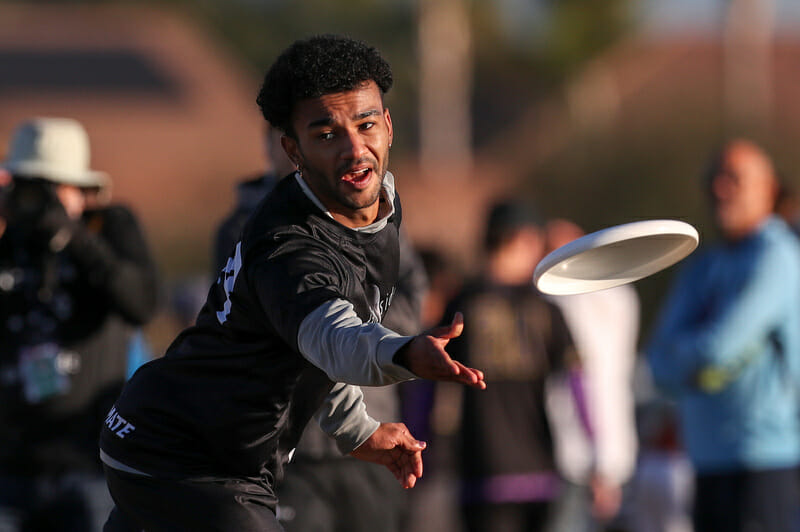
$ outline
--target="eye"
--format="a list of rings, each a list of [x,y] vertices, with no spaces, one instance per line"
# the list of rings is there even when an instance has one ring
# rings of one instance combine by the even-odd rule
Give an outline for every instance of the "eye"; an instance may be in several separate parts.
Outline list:
[[[318,139],[325,141],[331,140],[335,137],[334,136],[333,132],[328,131],[324,132],[323,132],[318,135]]]
[[[375,124],[375,122],[365,122],[360,125],[360,129],[363,130],[367,130],[372,128]]]

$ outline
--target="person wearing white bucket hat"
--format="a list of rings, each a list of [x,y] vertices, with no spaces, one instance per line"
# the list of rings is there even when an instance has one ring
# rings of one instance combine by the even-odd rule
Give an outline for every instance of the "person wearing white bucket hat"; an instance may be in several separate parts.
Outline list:
[[[6,160],[0,163],[0,167],[12,176],[12,184],[5,199],[2,214],[5,219],[16,218],[20,224],[40,233],[51,233],[50,245],[56,248],[65,246],[69,237],[63,230],[67,225],[61,209],[48,209],[47,213],[40,212],[50,204],[54,206],[60,203],[67,216],[73,220],[80,217],[84,209],[83,189],[103,189],[111,184],[106,173],[89,169],[90,151],[89,138],[84,128],[78,121],[67,118],[35,118],[24,122],[15,129]]]
[[[97,453],[97,438],[104,413],[119,392],[127,374],[128,346],[134,332],[154,314],[157,288],[154,264],[135,216],[124,206],[110,205],[89,209],[85,198],[93,191],[108,191],[110,180],[106,174],[89,168],[90,150],[88,134],[79,122],[65,118],[34,118],[19,125],[14,132],[6,158],[0,165],[12,177],[2,201],[2,215],[8,225],[0,237],[0,473],[0,530],[66,530],[99,531],[113,504],[105,486]]]

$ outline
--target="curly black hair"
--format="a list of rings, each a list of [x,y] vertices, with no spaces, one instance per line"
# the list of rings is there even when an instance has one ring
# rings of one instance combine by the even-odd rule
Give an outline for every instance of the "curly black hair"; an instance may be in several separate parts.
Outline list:
[[[383,95],[392,87],[393,79],[390,66],[381,56],[377,49],[357,40],[337,35],[320,35],[295,42],[280,55],[266,74],[256,101],[265,119],[271,124],[290,136],[294,136],[291,119],[295,104],[300,100],[319,97],[324,95],[352,90],[371,80],[375,82]]]

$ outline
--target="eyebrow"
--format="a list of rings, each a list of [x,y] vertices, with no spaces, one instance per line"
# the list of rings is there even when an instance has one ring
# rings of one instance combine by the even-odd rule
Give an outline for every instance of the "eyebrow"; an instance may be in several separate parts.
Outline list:
[[[307,127],[310,128],[333,125],[333,118],[327,115],[327,117],[315,120],[309,123]],[[365,118],[372,116],[378,116],[382,112],[376,109],[371,110],[356,114],[351,118],[355,121],[361,120]]]

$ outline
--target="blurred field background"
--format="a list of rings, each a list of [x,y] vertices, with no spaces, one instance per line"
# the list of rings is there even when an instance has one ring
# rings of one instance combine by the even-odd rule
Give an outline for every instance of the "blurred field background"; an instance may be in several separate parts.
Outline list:
[[[800,84],[800,6],[790,0],[336,0],[237,0],[55,1],[0,2],[0,155],[16,123],[30,116],[70,116],[85,123],[92,141],[94,167],[112,174],[115,199],[130,204],[143,220],[168,289],[184,282],[202,294],[208,281],[212,232],[232,206],[234,183],[261,170],[264,164],[261,142],[262,119],[254,102],[262,74],[281,50],[295,39],[317,33],[345,33],[376,45],[392,64],[397,82],[388,97],[396,132],[391,164],[404,200],[405,222],[413,242],[449,253],[468,271],[476,266],[476,249],[487,204],[500,195],[514,194],[532,199],[545,216],[569,217],[589,230],[634,220],[663,217],[683,219],[698,226],[704,239],[711,236],[699,183],[710,151],[728,137],[743,135],[759,141],[773,154],[787,183],[797,185],[800,166],[800,101],[794,96]],[[644,333],[673,269],[636,284],[643,301]],[[147,330],[155,349],[161,352],[181,321],[165,311]]]

